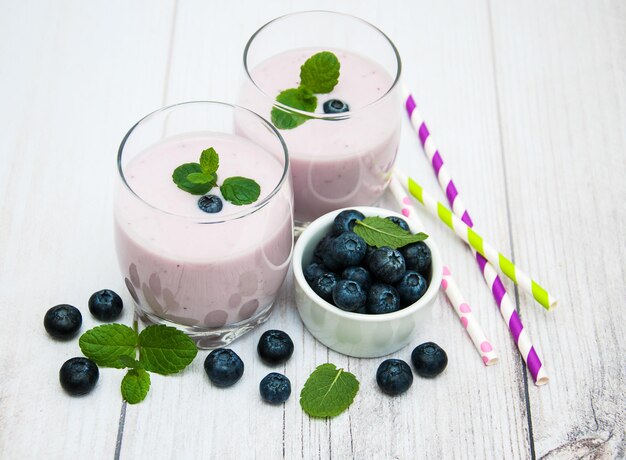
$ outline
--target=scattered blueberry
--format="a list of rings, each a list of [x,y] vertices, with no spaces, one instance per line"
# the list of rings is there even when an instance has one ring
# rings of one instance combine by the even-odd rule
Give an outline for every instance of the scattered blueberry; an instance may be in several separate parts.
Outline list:
[[[335,286],[332,293],[332,297],[335,305],[343,310],[351,312],[356,310],[362,307],[366,304],[367,296],[366,292],[363,289],[357,282],[350,280],[339,280]]]
[[[104,289],[94,293],[89,299],[88,304],[91,314],[98,319],[102,321],[113,321],[119,317],[123,308],[123,302],[120,296],[112,290]]]
[[[294,352],[294,345],[288,334],[280,330],[268,330],[261,335],[257,348],[258,354],[265,363],[273,365],[282,363],[288,360]]]
[[[322,264],[314,262],[308,265],[303,271],[304,276],[307,282],[311,283],[317,278],[328,271],[325,268]]]
[[[377,382],[382,391],[388,395],[395,396],[405,392],[411,387],[413,380],[413,375],[409,365],[405,361],[397,359],[387,359],[381,363],[377,370],[376,377]]]
[[[427,342],[416,347],[411,354],[411,359],[418,375],[428,378],[435,377],[445,370],[448,360],[446,352],[436,344],[432,342]]]
[[[342,279],[352,280],[358,283],[363,289],[365,291],[369,290],[372,282],[370,273],[364,268],[359,266],[349,266],[343,270],[342,275]]]
[[[70,359],[63,364],[59,372],[60,383],[66,392],[72,395],[81,395],[89,393],[95,386],[99,378],[99,371],[98,367],[94,362],[87,358],[81,357],[76,357]]]
[[[400,252],[389,247],[384,246],[375,250],[370,257],[369,262],[369,268],[372,275],[384,283],[393,284],[400,280],[406,269],[404,258]]]
[[[228,387],[233,385],[242,377],[244,370],[244,363],[234,351],[222,348],[214,350],[206,357],[204,364],[204,369],[212,383],[219,387]]]
[[[353,230],[356,221],[365,219],[365,216],[359,211],[350,209],[342,211],[336,216],[333,222],[332,229],[332,233],[337,236],[345,232],[348,232]]]
[[[414,270],[421,274],[422,276],[427,277],[431,264],[431,252],[427,245],[422,241],[414,243],[411,243],[401,248],[400,250],[404,257],[407,269]]]
[[[407,270],[395,287],[400,297],[401,305],[406,306],[411,305],[421,298],[427,290],[428,286],[426,279],[416,271],[411,270]]]
[[[335,114],[347,112],[349,111],[349,105],[344,102],[338,99],[332,99],[325,102],[323,106],[324,113],[329,114]]]
[[[331,247],[331,254],[335,261],[345,268],[345,266],[358,265],[362,260],[366,253],[366,244],[362,237],[352,232],[344,232],[333,240]]]
[[[73,306],[65,304],[61,304],[51,308],[46,313],[44,319],[44,326],[47,332],[53,337],[61,339],[68,339],[74,336],[80,328],[82,323],[82,316],[79,310]]]
[[[287,400],[291,393],[291,385],[289,379],[281,373],[272,372],[262,379],[259,386],[260,393],[263,400],[271,404],[281,404]]]
[[[405,220],[395,216],[388,216],[386,218],[402,228],[404,230],[410,233],[410,229],[408,224]]]
[[[328,302],[332,302],[332,293],[335,286],[339,280],[339,278],[336,274],[328,272],[315,279],[311,285],[311,287],[316,294]]]
[[[199,198],[198,203],[198,207],[203,211],[207,213],[217,213],[221,211],[223,207],[223,202],[218,196],[214,195],[206,195]]]
[[[395,312],[400,309],[400,300],[399,295],[395,288],[389,285],[378,283],[372,284],[372,286],[367,297],[367,309],[370,314],[382,314]]]

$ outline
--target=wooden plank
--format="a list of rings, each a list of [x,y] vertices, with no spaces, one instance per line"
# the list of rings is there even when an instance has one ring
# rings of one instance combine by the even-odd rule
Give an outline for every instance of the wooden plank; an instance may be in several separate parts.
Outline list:
[[[92,394],[77,399],[64,394],[58,382],[58,369],[67,358],[80,355],[77,340],[58,342],[48,337],[42,325],[45,310],[58,303],[72,303],[82,310],[85,330],[95,324],[87,308],[87,300],[93,291],[107,286],[123,294],[113,246],[111,193],[115,176],[115,157],[121,137],[134,121],[161,102],[172,8],[152,8],[152,2],[122,2],[40,1],[36,2],[3,2],[0,17],[0,101],[0,122],[4,128],[0,143],[0,296],[4,319],[0,323],[0,446],[1,458],[80,458],[87,453],[94,458],[110,458],[114,454],[122,403],[119,389],[122,373],[109,369],[101,370],[99,385]],[[132,315],[128,307],[122,320],[130,322]]]
[[[537,458],[623,458],[626,454],[626,344],[623,339],[626,329],[623,320],[625,246],[623,236],[626,214],[620,200],[625,196],[626,146],[626,9],[623,2],[534,2],[517,5],[511,2],[491,2],[499,105],[515,257],[561,297],[560,306],[552,313],[546,313],[526,295],[520,295],[522,314],[528,326],[538,333],[552,381],[545,389],[530,388],[530,409]]]

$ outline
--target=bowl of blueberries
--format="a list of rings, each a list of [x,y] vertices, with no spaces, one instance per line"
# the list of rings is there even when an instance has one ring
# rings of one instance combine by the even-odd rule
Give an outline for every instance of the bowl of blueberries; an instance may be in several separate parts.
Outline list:
[[[395,232],[404,235],[415,235],[421,230],[409,224],[401,214],[375,207],[356,207],[331,212],[315,220],[299,236],[294,249],[293,264],[296,304],[303,323],[315,338],[333,350],[353,357],[378,357],[392,353],[406,346],[415,335],[420,323],[424,322],[438,293],[442,278],[442,264],[438,251],[431,238],[394,247],[382,244],[370,245],[354,229],[358,221],[367,222],[366,218],[377,217],[387,219],[402,229]]]

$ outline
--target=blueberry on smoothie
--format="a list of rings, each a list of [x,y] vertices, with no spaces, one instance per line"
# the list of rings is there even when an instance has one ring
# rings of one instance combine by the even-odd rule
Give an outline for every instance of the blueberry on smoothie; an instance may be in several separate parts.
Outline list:
[[[205,195],[200,197],[198,201],[198,207],[203,211],[207,213],[217,213],[221,211],[223,207],[223,202],[218,196],[214,195]]]
[[[404,257],[402,255],[399,251],[386,246],[376,249],[369,258],[369,268],[372,275],[381,281],[388,284],[393,284],[399,281],[406,269]]]
[[[362,260],[366,253],[366,244],[362,237],[352,232],[344,232],[333,240],[331,247],[331,251],[330,253],[335,261],[343,267],[354,265],[358,265]]]
[[[341,275],[342,279],[354,281],[360,285],[364,291],[368,291],[371,286],[372,281],[370,273],[364,268],[360,266],[349,266],[343,270]]]
[[[82,322],[82,316],[79,310],[73,306],[65,304],[61,304],[51,308],[46,313],[44,319],[44,326],[47,332],[52,336],[59,339],[68,339],[73,337],[80,329]]]
[[[89,299],[88,304],[91,314],[98,319],[102,321],[112,321],[118,318],[121,314],[123,307],[123,302],[120,296],[110,289],[104,289],[94,293]]]
[[[332,99],[325,102],[323,106],[324,113],[329,114],[335,114],[347,112],[349,111],[349,105],[344,102],[338,99]]]
[[[257,348],[258,353],[262,360],[267,364],[274,365],[286,362],[291,356],[294,350],[294,344],[288,334],[280,330],[268,330],[261,335]]]
[[[340,309],[351,312],[356,310],[362,307],[366,304],[367,296],[366,292],[363,289],[357,282],[350,280],[339,280],[335,286],[332,293],[332,297],[335,305]]]
[[[423,296],[428,287],[426,279],[416,271],[411,270],[407,270],[403,275],[399,282],[394,286],[398,292],[402,306],[407,306],[413,304]]]
[[[405,259],[406,267],[407,269],[414,270],[426,277],[430,268],[432,259],[431,256],[431,252],[427,245],[422,241],[414,243],[411,243],[401,248],[400,250]]]
[[[350,209],[339,212],[335,218],[333,222],[332,229],[332,234],[336,235],[340,235],[341,233],[348,232],[352,231],[357,220],[364,220],[365,216],[360,212],[356,210]]]
[[[81,357],[76,357],[70,359],[63,364],[60,370],[59,375],[60,384],[66,392],[72,395],[81,395],[89,393],[95,386],[99,378],[99,371],[98,367],[94,362],[87,358]]]
[[[339,280],[338,275],[328,272],[315,279],[311,285],[311,287],[316,294],[326,301],[332,303],[332,293],[335,286]]]
[[[391,396],[395,396],[406,392],[412,384],[413,380],[413,375],[409,365],[405,361],[397,359],[387,359],[379,365],[376,375],[376,379],[379,386],[383,392]]]
[[[260,393],[263,400],[271,404],[281,404],[287,400],[291,393],[291,387],[290,380],[283,374],[272,372],[262,379],[259,386]]]
[[[316,278],[327,272],[326,268],[320,263],[314,262],[306,266],[306,267],[303,271],[304,276],[306,280],[309,284],[313,282]]]
[[[400,300],[399,295],[396,289],[388,284],[376,283],[372,285],[367,296],[367,309],[370,314],[382,314],[391,313],[400,310]]]
[[[405,220],[395,216],[388,216],[386,218],[402,228],[404,230],[410,233],[410,229],[408,224]]]
[[[417,373],[422,377],[431,378],[435,377],[444,371],[447,365],[448,361],[447,355],[445,351],[435,343],[431,342],[427,342],[416,347],[411,354],[411,359]]]
[[[241,377],[244,371],[244,364],[240,357],[233,351],[229,349],[216,349],[209,354],[205,360],[204,365],[205,372],[213,384],[219,387],[229,387],[235,384]]]

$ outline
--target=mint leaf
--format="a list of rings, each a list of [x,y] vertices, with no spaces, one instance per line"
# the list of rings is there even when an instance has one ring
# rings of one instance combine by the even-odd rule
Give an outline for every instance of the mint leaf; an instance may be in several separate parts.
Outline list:
[[[198,349],[188,336],[175,328],[162,325],[151,325],[146,328],[139,334],[138,341],[140,348],[140,359],[139,361],[145,370],[165,375],[176,373],[182,370],[191,363],[197,354]]]
[[[258,183],[251,179],[239,176],[234,176],[226,179],[220,188],[223,198],[237,206],[253,203],[260,197],[260,187]]]
[[[317,97],[307,88],[299,87],[301,88],[293,88],[282,91],[275,99],[282,104],[300,110],[308,112],[314,112],[317,106]],[[274,107],[271,112],[272,123],[279,129],[292,129],[306,122],[310,117],[298,113],[290,112],[280,108]]]
[[[202,195],[208,192],[214,185],[211,181],[199,183],[195,183],[190,180],[189,176],[197,177],[194,173],[204,174],[199,163],[186,163],[176,168],[172,174],[172,178],[175,184],[182,190],[195,195]]]
[[[312,417],[333,417],[338,415],[350,406],[359,389],[359,383],[354,375],[341,369],[337,369],[333,363],[319,365],[307,380],[300,394],[300,404],[303,410]]]
[[[324,51],[311,56],[301,67],[300,77],[301,81],[301,86],[304,86],[314,93],[322,94],[331,92],[337,83],[340,73],[340,63],[336,56],[332,52]]]
[[[217,153],[213,147],[210,147],[202,152],[200,158],[200,166],[203,172],[207,174],[215,173],[218,169],[219,165],[219,157]]]
[[[203,173],[199,173],[195,172],[188,175],[187,178],[188,181],[194,184],[205,184],[211,181],[211,177],[202,172]]]
[[[131,358],[135,358],[135,348],[137,345],[138,337],[135,331],[130,327],[120,324],[109,324],[96,327],[82,334],[79,340],[79,345],[81,350],[85,356],[92,360],[98,365],[104,367],[123,368],[124,366],[120,361],[120,357],[127,356]]]
[[[151,381],[148,372],[140,368],[138,369],[130,369],[126,374],[121,383],[121,392],[123,397],[128,403],[133,404],[141,402],[146,396],[149,390]]]
[[[374,217],[368,217],[360,221],[357,220],[353,230],[357,234],[363,238],[368,245],[377,247],[388,246],[394,249],[397,249],[411,243],[422,241],[428,238],[428,234],[422,233],[412,234],[391,221],[381,217],[376,216]]]
[[[122,365],[122,367],[133,369],[139,369],[143,368],[143,367],[139,361],[126,355],[123,355],[118,358],[118,360]]]

